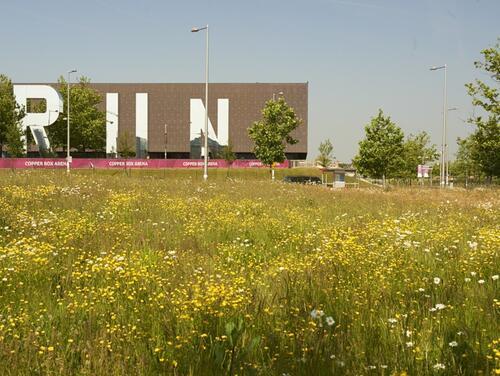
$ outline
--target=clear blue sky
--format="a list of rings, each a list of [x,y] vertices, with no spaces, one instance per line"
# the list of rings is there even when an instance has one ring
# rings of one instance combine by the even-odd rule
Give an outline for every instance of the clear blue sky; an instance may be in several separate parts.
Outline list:
[[[463,85],[477,77],[488,79],[473,67],[473,61],[480,59],[480,50],[494,44],[500,33],[500,0],[258,0],[182,1],[80,0],[12,1],[0,0],[0,72],[7,74],[16,82],[53,82],[61,74],[74,67],[95,82],[204,82],[204,37],[188,32],[192,26],[211,24],[211,82],[309,82],[309,158],[316,157],[319,141],[329,138],[334,142],[336,158],[347,162],[355,155],[359,140],[364,136],[364,126],[381,107],[407,134],[425,130],[431,134],[434,143],[440,144],[443,73],[428,71],[429,66],[448,64],[449,106],[459,107],[449,115],[449,142],[454,153],[456,137],[467,135],[471,128],[464,121],[473,111]]]

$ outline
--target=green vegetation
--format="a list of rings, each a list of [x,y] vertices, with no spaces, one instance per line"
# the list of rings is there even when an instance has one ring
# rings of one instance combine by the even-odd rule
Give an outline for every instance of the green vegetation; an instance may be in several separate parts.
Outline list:
[[[123,158],[132,158],[136,156],[135,146],[133,141],[134,137],[133,135],[132,135],[127,131],[121,133],[118,137],[117,144],[117,151],[119,156]]]
[[[500,202],[497,190],[329,190],[322,187],[272,183],[265,179],[266,170],[234,171],[233,179],[226,179],[223,169],[210,174],[210,181],[203,184],[200,171],[134,171],[126,177],[121,171],[74,171],[68,176],[62,171],[0,171],[0,374],[123,375],[193,374],[200,375],[289,375],[374,374],[450,375],[491,374],[500,368],[500,343],[498,338],[500,221]]]
[[[398,175],[401,177],[409,179],[415,178],[417,170],[418,164],[430,164],[438,158],[438,154],[435,145],[431,144],[430,136],[424,131],[414,135],[410,134],[407,138],[403,145],[403,163],[401,171]]]
[[[301,120],[297,118],[293,108],[289,107],[284,98],[281,97],[276,100],[269,100],[262,111],[262,120],[254,122],[252,126],[248,129],[250,139],[255,143],[254,150],[255,155],[263,164],[272,168],[273,164],[278,163],[282,163],[286,158],[285,152],[286,146],[296,144],[298,141],[289,134],[300,125]]]
[[[360,141],[358,153],[353,162],[360,173],[376,178],[389,178],[398,177],[404,163],[403,152],[404,132],[392,121],[389,116],[385,117],[382,110],[379,109],[378,115],[371,120],[370,124],[366,125],[365,130],[366,135],[364,140]]]
[[[89,78],[82,76],[77,84],[70,85],[71,116],[71,122],[70,143],[71,147],[76,149],[80,152],[84,152],[88,150],[101,151],[105,150],[106,136],[106,117],[105,112],[99,109],[102,99],[100,94],[89,86],[90,82]],[[59,116],[58,120],[48,128],[48,137],[53,148],[67,148],[67,83],[62,75],[58,81],[60,86],[59,90],[64,102],[64,116]]]
[[[461,147],[469,149],[466,153],[477,166],[481,172],[491,182],[493,177],[500,177],[500,110],[498,86],[500,82],[500,38],[494,47],[483,50],[482,53],[484,60],[483,62],[475,62],[475,66],[480,69],[484,70],[486,74],[490,76],[493,86],[489,86],[484,82],[476,79],[475,83],[470,83],[466,85],[469,95],[471,95],[473,105],[477,107],[479,115],[473,116],[468,121],[476,127],[474,133],[468,137],[468,141],[462,144]]]
[[[227,171],[227,175],[225,176],[229,177],[229,171],[232,165],[236,159],[236,155],[234,151],[231,143],[230,143],[226,146],[222,147],[221,153],[220,157],[225,160],[228,166]]]
[[[330,165],[333,161],[333,145],[329,139],[326,140],[320,143],[319,148],[319,154],[316,160],[319,165],[323,167],[329,167]]]
[[[20,108],[15,99],[12,81],[6,76],[0,73],[0,157],[3,157],[4,146],[6,143],[9,147],[10,154],[14,156],[21,156],[24,152],[24,146],[20,139],[22,134],[20,121],[25,116],[24,108]]]

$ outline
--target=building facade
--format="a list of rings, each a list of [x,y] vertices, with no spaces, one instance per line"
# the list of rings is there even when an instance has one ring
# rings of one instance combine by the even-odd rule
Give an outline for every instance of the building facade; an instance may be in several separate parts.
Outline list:
[[[129,144],[134,145],[138,157],[164,158],[167,151],[167,158],[199,158],[202,153],[201,149],[205,119],[205,85],[201,83],[94,83],[89,86],[97,90],[103,97],[102,110],[106,111],[107,124],[106,151],[109,156],[113,156],[118,151],[120,142],[125,138]],[[210,83],[208,104],[209,124],[209,152],[211,157],[217,157],[217,150],[230,143],[238,158],[253,159],[253,143],[249,138],[247,129],[257,120],[261,120],[261,113],[266,101],[282,95],[303,122],[292,135],[300,141],[296,144],[287,146],[287,159],[305,159],[307,155],[308,105],[308,83]],[[58,115],[58,109],[49,107],[49,103],[57,103],[55,95],[50,102],[47,98],[47,109],[50,119],[26,120],[25,126],[35,129],[43,133],[43,127],[55,121]],[[15,85],[15,94],[21,98],[20,105],[30,97],[29,85]],[[45,84],[56,91],[59,84]],[[42,142],[43,136],[38,135],[38,139]]]

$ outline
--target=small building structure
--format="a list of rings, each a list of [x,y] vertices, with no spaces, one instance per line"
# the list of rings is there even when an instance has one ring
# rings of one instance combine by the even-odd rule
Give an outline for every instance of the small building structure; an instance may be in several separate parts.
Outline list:
[[[338,167],[333,167],[329,168],[321,168],[322,174],[321,179],[323,185],[330,186],[334,188],[346,188],[345,180],[346,170],[342,168]]]

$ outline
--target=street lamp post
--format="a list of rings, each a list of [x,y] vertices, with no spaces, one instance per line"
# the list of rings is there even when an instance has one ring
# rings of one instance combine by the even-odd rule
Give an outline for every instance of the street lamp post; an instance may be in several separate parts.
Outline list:
[[[447,143],[446,144],[445,146],[446,150],[446,186],[450,187],[449,182],[449,147]],[[447,109],[448,112],[458,110],[458,108],[456,107],[452,107]]]
[[[78,70],[74,69],[70,71],[68,71],[67,92],[67,153],[66,162],[67,170],[66,168],[68,175],[70,172],[70,158],[71,160],[70,153],[70,77],[71,73],[76,73],[77,71]]]
[[[198,32],[206,29],[206,69],[205,73],[206,77],[205,84],[205,127],[204,150],[204,172],[203,179],[206,181],[208,178],[208,93],[209,71],[209,26],[207,25],[204,27],[199,28],[193,27],[190,32]]]
[[[442,188],[448,185],[448,172],[446,168],[447,160],[446,152],[447,144],[447,134],[446,136],[447,128],[447,68],[447,63],[442,66],[434,66],[429,69],[432,71],[444,69],[444,78],[443,111],[443,124],[442,139],[441,152],[440,175],[440,184],[441,188]]]
[[[165,161],[167,158],[167,125],[165,122],[164,127],[164,135],[165,139],[164,141],[165,145],[164,156]]]

